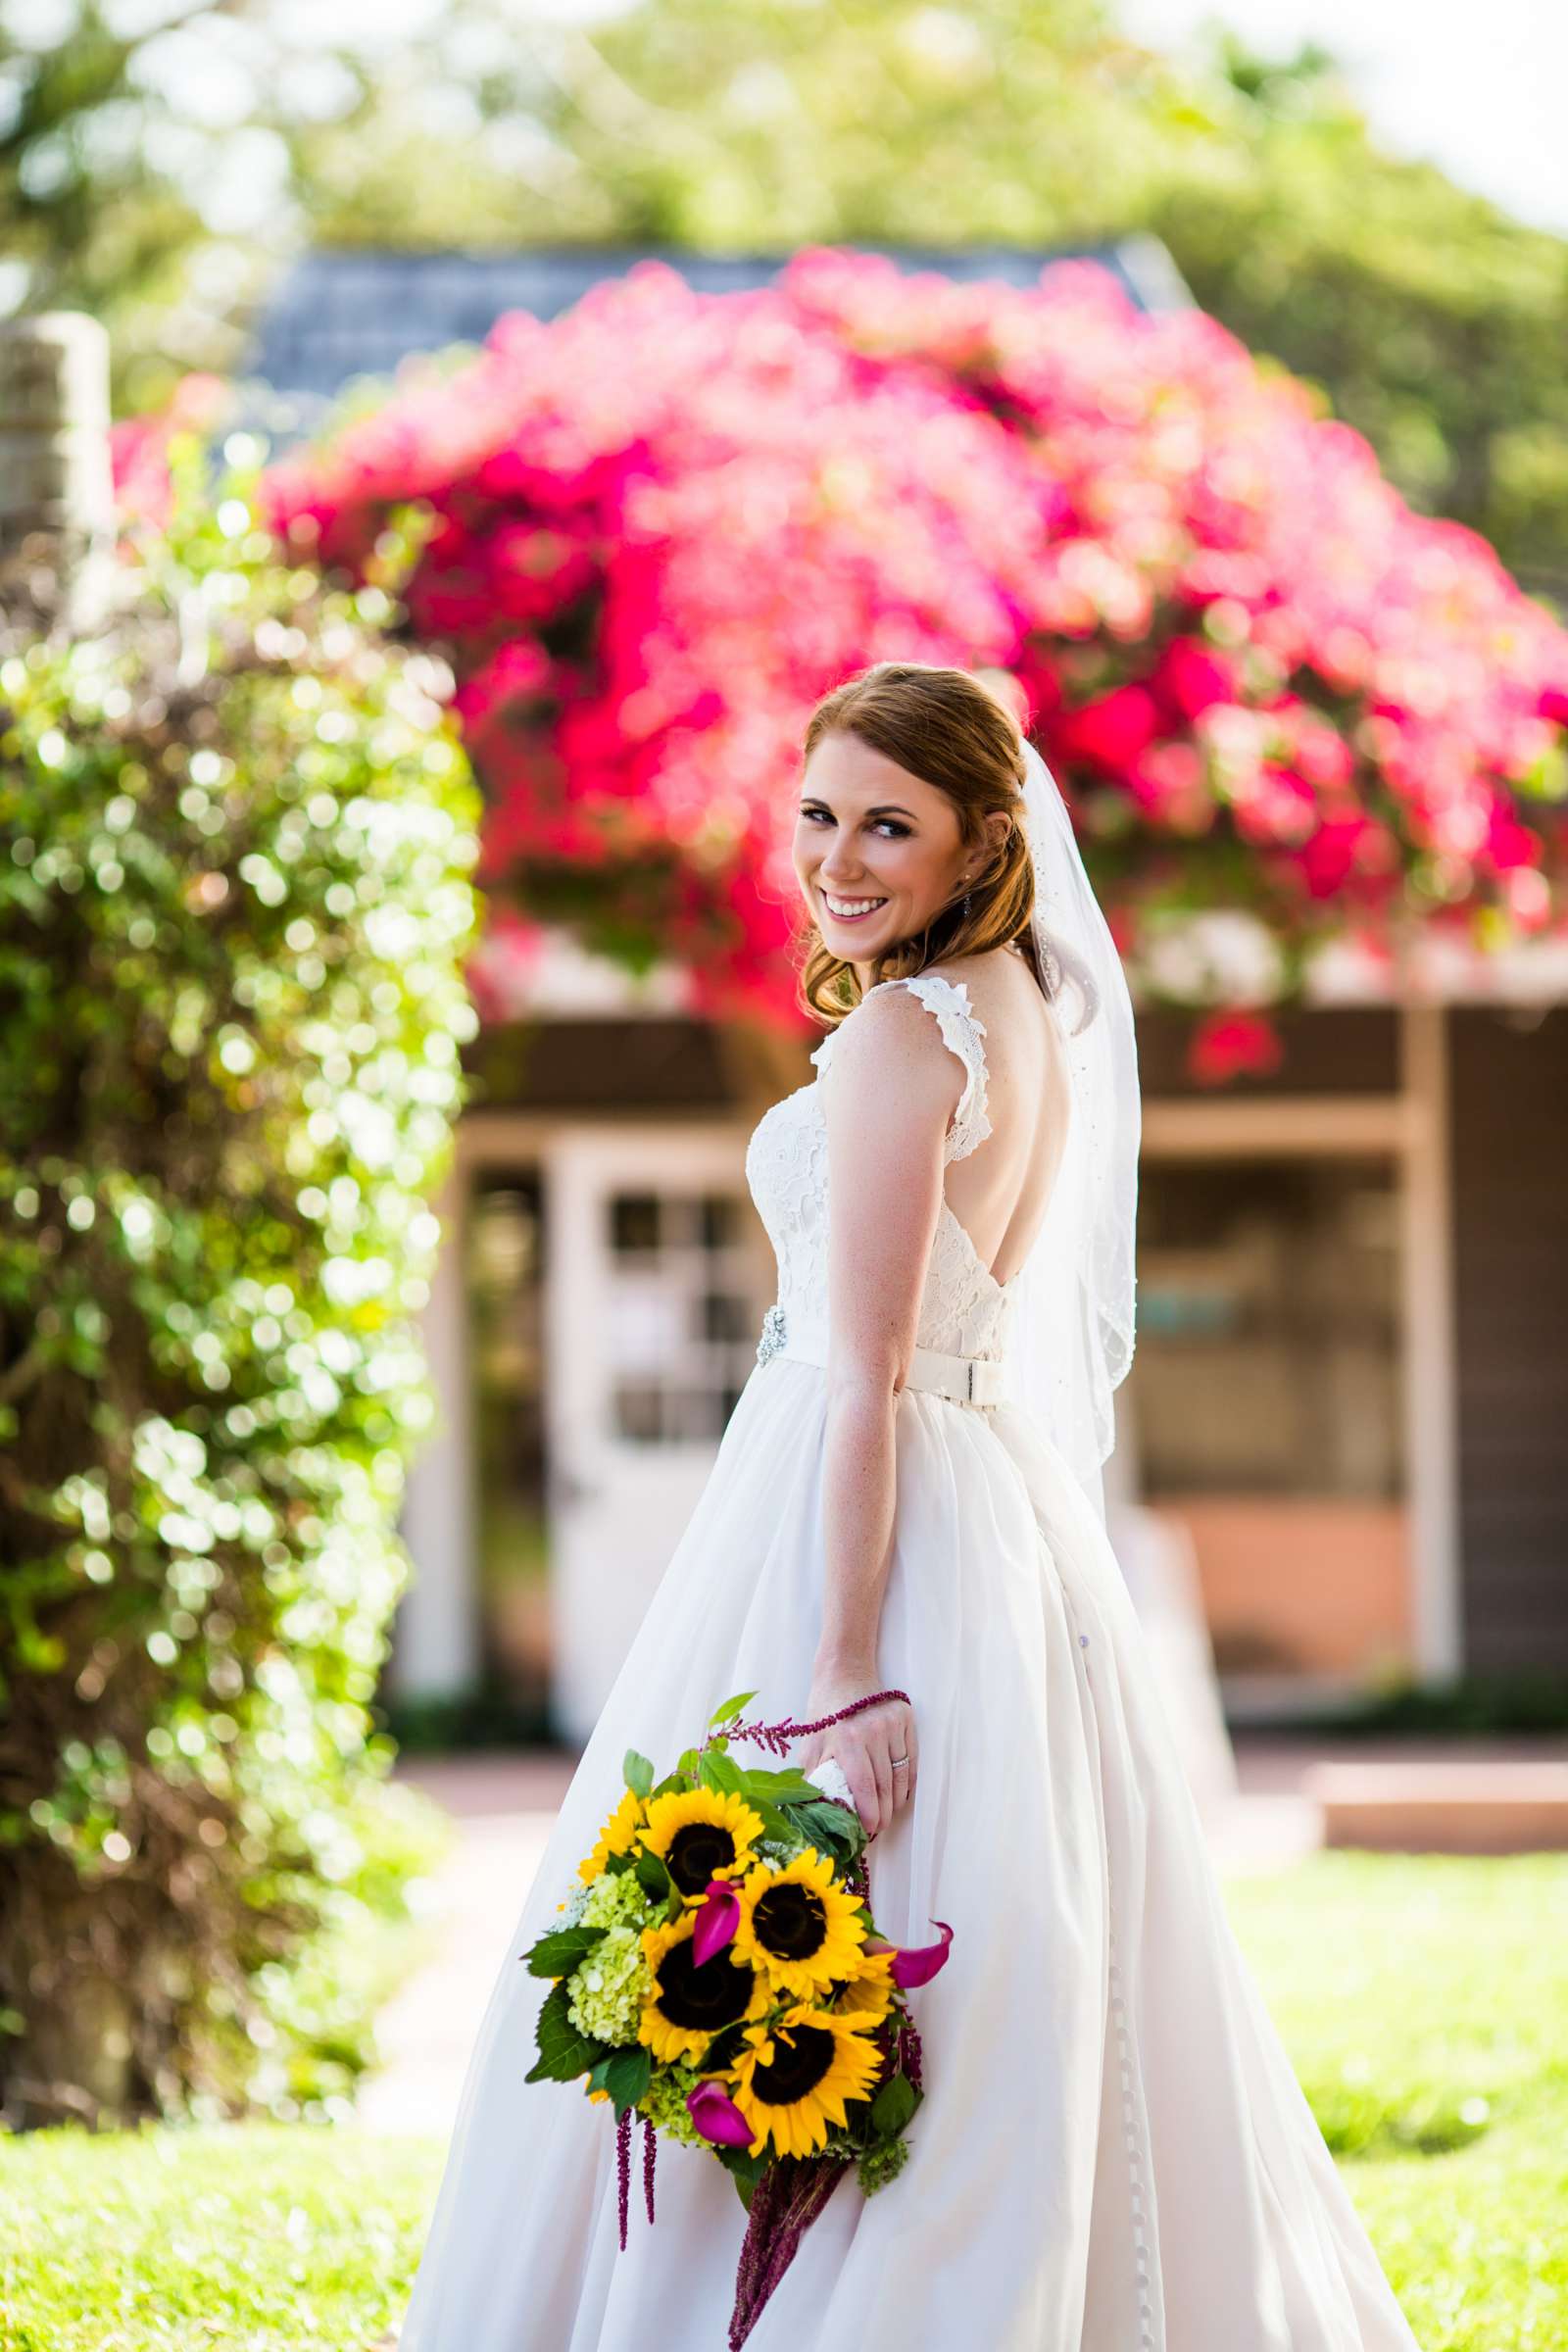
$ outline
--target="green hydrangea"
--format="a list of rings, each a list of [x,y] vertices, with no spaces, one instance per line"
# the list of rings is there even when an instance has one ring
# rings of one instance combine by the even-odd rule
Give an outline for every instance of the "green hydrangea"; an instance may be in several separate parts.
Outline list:
[[[691,2118],[684,2100],[700,2080],[696,2067],[683,2062],[673,2061],[656,2069],[648,2090],[638,2104],[639,2112],[649,2118],[658,2130],[676,2140],[699,2146],[707,2145]]]
[[[568,2016],[579,2031],[612,2046],[635,2041],[644,2004],[653,1994],[653,1979],[641,1947],[641,1930],[635,1926],[612,1926],[568,1979]]]
[[[651,1923],[656,1908],[632,1872],[603,1875],[589,1886],[576,1919],[584,1926],[612,1928],[631,1927],[640,1930]]]
[[[858,2183],[863,2193],[869,2196],[892,2181],[902,2170],[910,2152],[908,2140],[903,2135],[867,2148],[858,2158],[857,2168]]]

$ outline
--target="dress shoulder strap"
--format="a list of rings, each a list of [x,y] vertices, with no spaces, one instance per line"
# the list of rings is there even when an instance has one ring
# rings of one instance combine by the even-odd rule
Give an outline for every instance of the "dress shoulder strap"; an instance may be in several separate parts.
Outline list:
[[[930,971],[878,982],[861,1001],[862,1004],[884,988],[905,987],[936,1017],[944,1043],[963,1065],[967,1079],[947,1137],[944,1158],[946,1165],[968,1155],[992,1133],[987,1097],[987,1067],[984,1044],[985,1026],[970,1006],[966,984]],[[818,1069],[826,1069],[839,1030],[833,1030],[809,1056]]]

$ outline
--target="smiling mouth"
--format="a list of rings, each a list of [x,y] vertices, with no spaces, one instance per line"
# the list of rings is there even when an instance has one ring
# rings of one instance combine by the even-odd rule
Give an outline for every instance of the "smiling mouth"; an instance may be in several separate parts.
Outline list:
[[[836,921],[848,923],[862,920],[873,914],[888,903],[886,897],[849,899],[836,897],[819,886],[819,893],[824,906]]]

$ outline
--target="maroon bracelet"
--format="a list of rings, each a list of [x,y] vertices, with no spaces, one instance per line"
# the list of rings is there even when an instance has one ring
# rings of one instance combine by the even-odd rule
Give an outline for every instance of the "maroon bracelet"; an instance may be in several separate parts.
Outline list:
[[[898,1699],[912,1705],[907,1692],[900,1689],[888,1689],[868,1694],[820,1719],[799,1723],[788,1717],[774,1725],[738,1723],[723,1726],[710,1737],[752,1740],[763,1745],[775,1754],[782,1755],[793,1740],[828,1728],[888,1699]],[[702,1742],[705,1748],[711,1740]]]

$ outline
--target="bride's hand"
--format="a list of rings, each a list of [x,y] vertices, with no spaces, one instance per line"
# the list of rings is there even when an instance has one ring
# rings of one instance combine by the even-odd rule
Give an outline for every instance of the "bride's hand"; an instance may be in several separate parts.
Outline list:
[[[917,1742],[913,1708],[906,1701],[892,1698],[804,1740],[796,1745],[793,1760],[807,1773],[828,1757],[837,1762],[846,1776],[859,1818],[869,1838],[884,1830],[911,1800],[918,1772]],[[828,1715],[880,1687],[874,1674],[819,1673],[814,1676],[802,1718],[808,1721]],[[908,1759],[895,1771],[893,1757]]]

